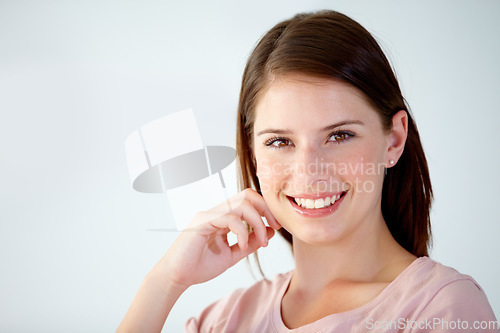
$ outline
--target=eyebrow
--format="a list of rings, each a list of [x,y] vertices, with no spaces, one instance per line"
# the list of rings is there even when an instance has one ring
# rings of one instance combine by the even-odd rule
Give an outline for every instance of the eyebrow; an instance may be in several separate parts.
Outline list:
[[[358,120],[345,120],[347,121],[343,121],[330,125],[329,125],[319,130],[322,132],[332,130],[336,128],[341,126],[354,124],[357,125],[365,125],[364,123]],[[273,133],[271,134],[291,134],[292,132],[291,130],[287,129],[278,129],[268,128],[270,129],[265,129],[257,133],[257,137],[263,134]]]

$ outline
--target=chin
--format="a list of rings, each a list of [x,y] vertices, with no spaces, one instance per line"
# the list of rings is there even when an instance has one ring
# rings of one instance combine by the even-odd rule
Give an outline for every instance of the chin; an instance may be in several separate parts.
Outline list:
[[[345,233],[345,228],[336,221],[336,219],[331,217],[327,219],[317,219],[313,220],[309,218],[305,219],[288,216],[284,216],[277,220],[279,221],[283,221],[282,226],[293,236],[294,242],[299,242],[315,246],[325,246],[334,244],[340,240]]]

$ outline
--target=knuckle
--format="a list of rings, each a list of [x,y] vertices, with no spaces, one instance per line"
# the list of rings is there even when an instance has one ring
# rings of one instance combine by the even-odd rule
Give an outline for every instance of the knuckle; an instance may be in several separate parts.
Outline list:
[[[232,226],[233,227],[239,227],[242,222],[241,218],[237,215],[233,214],[227,214],[226,216],[227,220],[227,224]]]
[[[199,211],[195,214],[194,219],[198,220],[202,220],[206,218],[207,212],[205,211]]]
[[[240,204],[240,208],[241,207],[244,209],[248,209],[252,207],[251,203],[247,200],[243,200]]]
[[[250,188],[247,188],[242,191],[244,195],[245,199],[246,198],[253,196],[255,192],[254,190]]]
[[[237,215],[232,213],[230,213],[226,214],[226,215],[229,221],[234,223],[235,222],[241,222],[241,218]]]

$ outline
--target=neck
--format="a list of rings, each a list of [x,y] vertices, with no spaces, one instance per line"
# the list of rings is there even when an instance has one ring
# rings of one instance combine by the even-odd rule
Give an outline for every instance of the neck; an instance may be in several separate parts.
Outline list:
[[[324,245],[310,245],[295,239],[293,247],[296,266],[290,287],[314,293],[320,292],[329,285],[336,282],[391,282],[401,271],[401,267],[406,267],[415,257],[404,249],[395,241],[382,218],[377,223],[371,224],[373,228],[358,231],[356,235],[351,235],[332,244]]]

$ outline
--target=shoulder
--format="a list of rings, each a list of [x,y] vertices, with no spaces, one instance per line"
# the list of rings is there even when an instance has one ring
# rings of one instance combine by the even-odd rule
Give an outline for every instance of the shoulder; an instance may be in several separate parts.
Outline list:
[[[238,289],[234,291],[228,296],[213,304],[216,305],[220,308],[228,308],[236,306],[241,307],[247,306],[249,304],[258,304],[267,303],[274,298],[270,296],[275,295],[288,286],[292,273],[291,271],[287,273],[276,275],[272,280],[264,279],[257,282],[253,285],[247,288]]]
[[[409,270],[407,280],[408,284],[418,288],[425,287],[425,291],[431,296],[435,294],[446,294],[458,296],[484,295],[484,292],[480,285],[470,276],[462,273],[451,267],[442,264],[427,257],[422,257],[417,259],[418,262],[410,266],[414,269]]]
[[[272,280],[264,279],[257,282],[248,288],[240,289],[235,290],[228,296],[213,303],[203,310],[198,317],[189,319],[185,326],[187,332],[233,331],[231,327],[233,321],[237,320],[238,326],[243,327],[247,326],[241,324],[246,322],[255,326],[255,309],[258,308],[260,313],[267,313],[271,314],[276,298],[287,287],[293,272],[276,275]]]
[[[459,320],[472,322],[477,321],[495,321],[496,319],[486,296],[480,285],[470,276],[459,272],[453,268],[447,266],[426,257],[422,257],[410,273],[407,280],[409,290],[419,301],[415,315],[416,315],[422,320],[451,321],[455,322]]]

